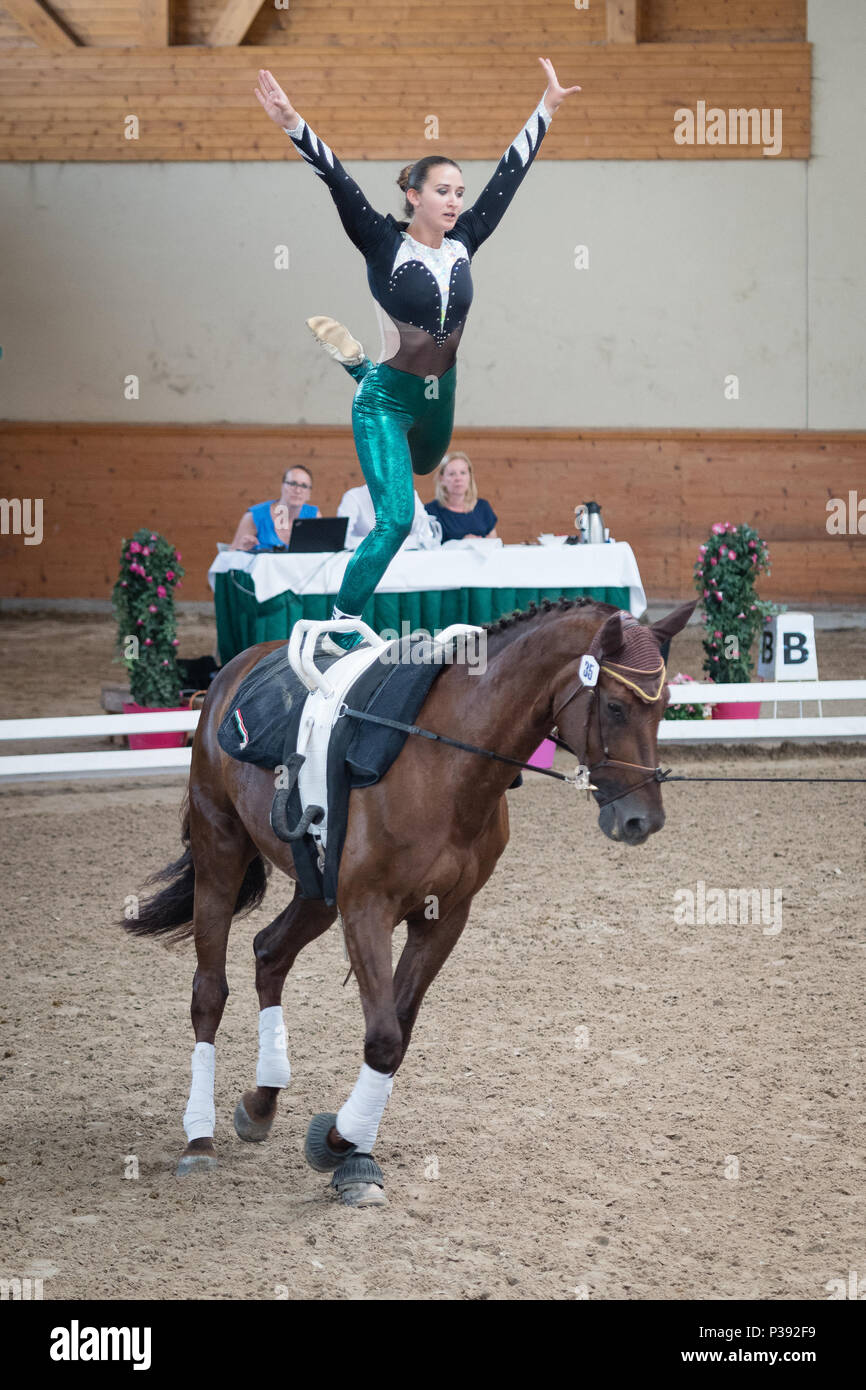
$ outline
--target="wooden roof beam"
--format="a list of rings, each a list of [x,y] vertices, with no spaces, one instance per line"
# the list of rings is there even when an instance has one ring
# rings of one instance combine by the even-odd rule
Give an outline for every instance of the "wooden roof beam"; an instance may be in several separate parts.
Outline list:
[[[139,43],[141,47],[154,48],[170,47],[171,41],[169,0],[139,0],[140,27],[139,32]]]
[[[262,5],[262,0],[225,0],[223,7],[204,39],[205,46],[239,46],[252,24]]]
[[[642,0],[606,0],[607,24],[607,43],[612,44],[637,44],[640,40],[640,25]]]
[[[42,49],[56,51],[66,51],[77,46],[82,46],[81,41],[67,23],[53,14],[48,7],[35,0],[3,0],[2,8],[35,42]]]

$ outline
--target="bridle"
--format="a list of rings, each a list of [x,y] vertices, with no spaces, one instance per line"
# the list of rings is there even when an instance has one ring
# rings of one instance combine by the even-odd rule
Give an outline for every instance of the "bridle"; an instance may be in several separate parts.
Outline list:
[[[672,770],[663,771],[660,766],[652,767],[610,757],[607,732],[603,725],[598,681],[603,672],[633,690],[644,703],[654,703],[662,698],[666,681],[665,663],[661,657],[657,668],[649,670],[612,663],[599,663],[590,652],[580,658],[579,668],[581,673],[576,686],[569,687],[568,692],[553,711],[554,726],[549,738],[577,758],[581,766],[586,766],[589,778],[600,768],[617,765],[647,772],[648,776],[603,801],[597,801],[601,808],[653,782],[665,782]],[[566,707],[581,696],[587,696],[587,705],[581,732],[582,754],[558,736],[558,722]],[[590,722],[594,707],[596,713],[598,738],[603,754],[602,758],[591,765],[587,765]],[[657,677],[656,693],[648,693],[640,683],[623,674],[626,672],[650,680]]]
[[[571,783],[588,794],[598,790],[590,781],[592,773],[599,768],[616,765],[643,771],[649,775],[598,804],[604,807],[652,782],[665,782],[671,774],[671,769],[663,770],[610,757],[606,734],[602,724],[600,701],[596,698],[599,677],[602,671],[634,691],[644,703],[654,703],[663,697],[667,669],[659,653],[659,665],[650,669],[628,666],[608,660],[600,664],[595,654],[601,647],[601,628],[591,641],[588,651],[579,659],[577,676],[553,711],[549,739],[578,758],[578,768],[573,775],[536,767],[519,759],[400,721],[351,708],[345,703],[340,706],[337,718],[348,717],[391,728],[523,769],[528,768],[545,776]],[[582,729],[583,755],[579,754],[571,745],[558,737],[557,721],[570,703],[584,695],[589,698]],[[584,759],[588,753],[589,726],[594,704],[596,709],[599,741],[604,757],[591,766],[585,766]],[[645,688],[649,681],[655,681],[654,691]]]

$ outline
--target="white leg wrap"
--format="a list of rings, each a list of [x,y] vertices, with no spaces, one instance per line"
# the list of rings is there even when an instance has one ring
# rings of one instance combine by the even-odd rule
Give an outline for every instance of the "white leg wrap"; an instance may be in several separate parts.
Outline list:
[[[341,1137],[355,1144],[361,1153],[370,1153],[375,1142],[382,1116],[393,1086],[394,1077],[371,1069],[367,1064],[363,1062],[358,1080],[350,1097],[338,1113],[336,1127]]]
[[[286,1030],[281,1006],[272,1006],[259,1010],[259,1050],[256,1074],[256,1082],[258,1086],[277,1087],[284,1088],[290,1083],[291,1071],[287,1050],[287,1041]]]
[[[197,1042],[191,1060],[192,1081],[189,1098],[183,1120],[183,1125],[188,1141],[205,1137],[213,1137],[215,1122],[214,1091],[215,1059],[215,1046],[209,1043]]]

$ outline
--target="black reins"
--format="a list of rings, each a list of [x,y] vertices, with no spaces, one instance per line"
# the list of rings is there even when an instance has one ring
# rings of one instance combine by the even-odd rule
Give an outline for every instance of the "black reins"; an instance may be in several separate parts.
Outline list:
[[[354,710],[343,704],[338,713],[338,718],[350,717],[373,723],[413,735],[418,736],[520,768],[542,773],[547,776],[583,787],[585,783],[581,780],[580,774],[563,774],[552,770],[539,768],[517,759],[430,731],[420,727],[363,711]],[[588,773],[589,769],[581,768],[579,772]]]
[[[589,780],[596,769],[612,764],[636,768],[651,774],[640,781],[598,804],[603,807],[653,781],[664,782],[670,777],[670,769],[665,772],[659,767],[653,768],[610,758],[607,739],[602,727],[600,701],[596,700],[596,687],[580,684],[555,711],[554,718],[558,719],[569,703],[588,690],[591,699],[583,729],[587,730],[594,703],[597,712],[599,741],[605,757],[589,767],[584,764],[581,755],[557,735],[557,726],[547,735],[556,745],[565,749],[578,759],[578,768],[574,774],[564,774],[551,769],[540,768],[515,758],[396,720],[349,708],[345,703],[340,708],[337,718],[350,717],[373,723],[453,747],[569,783],[588,793],[598,790]]]
[[[512,757],[399,721],[350,708],[344,703],[340,708],[337,718],[349,717],[376,724],[433,741],[571,784],[589,794],[597,789],[590,780],[597,769],[615,765],[634,768],[649,773],[644,778],[598,804],[603,807],[651,783],[682,782],[857,783],[866,782],[866,778],[729,777],[676,775],[670,769],[654,768],[610,758],[606,733],[602,725],[601,702],[597,697],[598,686],[581,685],[556,709],[554,716],[557,720],[572,700],[585,693],[591,697],[583,730],[587,731],[594,704],[596,710],[599,741],[604,757],[590,766],[584,765],[582,756],[569,744],[558,736],[558,728],[556,724],[546,737],[578,759],[578,767],[574,774],[564,774],[551,769],[544,769]],[[588,741],[585,737],[584,757]]]

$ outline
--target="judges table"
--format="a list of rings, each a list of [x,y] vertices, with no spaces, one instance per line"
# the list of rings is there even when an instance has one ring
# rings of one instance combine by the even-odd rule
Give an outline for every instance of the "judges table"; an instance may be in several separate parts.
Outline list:
[[[394,558],[362,616],[375,631],[402,631],[403,624],[433,632],[454,623],[483,624],[545,598],[585,596],[642,615],[647,603],[632,549],[627,543],[569,546],[503,545],[497,540],[452,541],[432,551],[402,551]],[[220,660],[223,664],[249,646],[271,640],[286,639],[299,618],[328,619],[352,552],[307,555],[273,554],[225,550],[218,555],[208,573],[214,591]]]

